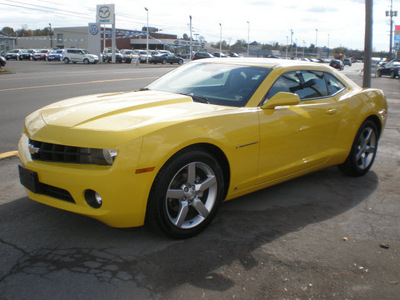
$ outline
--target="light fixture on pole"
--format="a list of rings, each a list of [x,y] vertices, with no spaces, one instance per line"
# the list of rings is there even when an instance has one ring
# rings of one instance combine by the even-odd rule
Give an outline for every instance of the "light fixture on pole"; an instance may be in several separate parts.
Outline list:
[[[147,8],[145,6],[145,9],[147,13],[147,23],[146,32],[147,30],[146,39],[146,62],[148,63],[149,47],[149,12]]]
[[[251,22],[247,21],[248,25],[248,43],[247,56],[249,56],[249,52],[250,42],[250,23]]]
[[[220,27],[220,55],[221,57],[222,49],[222,25],[223,24],[219,23]]]

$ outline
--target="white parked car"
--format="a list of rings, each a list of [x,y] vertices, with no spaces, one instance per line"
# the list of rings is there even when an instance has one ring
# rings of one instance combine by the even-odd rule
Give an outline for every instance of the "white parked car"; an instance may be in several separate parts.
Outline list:
[[[94,64],[98,62],[99,61],[99,57],[97,55],[91,54],[86,50],[82,49],[73,48],[71,49],[65,49],[64,51],[63,62],[67,64],[70,62],[74,63],[78,62],[82,62],[86,64],[92,63]]]

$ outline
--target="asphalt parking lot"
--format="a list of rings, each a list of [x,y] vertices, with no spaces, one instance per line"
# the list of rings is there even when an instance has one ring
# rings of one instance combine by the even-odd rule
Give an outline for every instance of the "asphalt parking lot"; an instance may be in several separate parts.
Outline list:
[[[205,232],[189,240],[179,241],[156,235],[148,226],[131,229],[114,229],[88,218],[42,205],[28,199],[18,181],[17,170],[18,159],[14,156],[0,160],[0,299],[232,299],[399,299],[400,289],[400,79],[372,77],[372,86],[382,88],[388,97],[389,113],[386,128],[380,140],[377,158],[370,172],[362,178],[351,178],[343,175],[335,166],[225,203],[221,208],[215,220]],[[345,73],[359,84],[363,78],[359,75],[361,65],[346,66]]]

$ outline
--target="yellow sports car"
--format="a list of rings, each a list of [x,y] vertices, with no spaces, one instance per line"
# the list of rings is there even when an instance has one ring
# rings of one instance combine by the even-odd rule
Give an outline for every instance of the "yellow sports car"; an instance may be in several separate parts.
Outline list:
[[[70,99],[49,105],[33,113],[26,118],[24,131],[19,143],[19,155],[22,163],[19,167],[20,180],[30,198],[41,203],[94,218],[114,227],[131,227],[143,225],[146,219],[157,230],[176,238],[185,238],[195,235],[205,228],[215,216],[220,203],[316,170],[337,164],[344,173],[357,177],[368,172],[374,162],[379,138],[385,125],[387,110],[386,98],[381,90],[361,88],[339,72],[323,64],[271,59],[210,59],[191,62],[167,74],[139,91],[94,95]]]

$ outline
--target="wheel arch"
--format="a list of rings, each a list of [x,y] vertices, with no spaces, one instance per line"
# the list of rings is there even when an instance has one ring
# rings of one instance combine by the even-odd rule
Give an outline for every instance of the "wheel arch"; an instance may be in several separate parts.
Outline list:
[[[374,115],[372,115],[367,118],[366,118],[362,124],[366,121],[369,120],[370,120],[375,124],[378,130],[378,138],[379,138],[382,132],[382,125],[380,120],[378,116]]]
[[[224,178],[224,194],[223,198],[225,199],[229,188],[230,179],[231,175],[229,162],[227,157],[223,151],[217,146],[209,143],[196,143],[187,146],[183,148],[176,152],[166,160],[160,169],[155,177],[156,178],[165,165],[169,163],[178,156],[190,151],[195,150],[200,150],[205,152],[209,154],[215,158],[218,162],[223,172]],[[152,184],[152,189],[154,183],[155,179]]]

